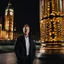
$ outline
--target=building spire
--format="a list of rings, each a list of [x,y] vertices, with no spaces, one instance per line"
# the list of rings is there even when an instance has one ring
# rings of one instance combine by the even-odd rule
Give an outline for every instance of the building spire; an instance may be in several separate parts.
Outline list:
[[[12,0],[9,0],[9,4],[11,1]]]
[[[11,0],[9,0],[8,6],[12,5],[11,2]]]
[[[9,0],[8,5],[6,9],[13,9],[13,7],[11,1],[12,0]]]

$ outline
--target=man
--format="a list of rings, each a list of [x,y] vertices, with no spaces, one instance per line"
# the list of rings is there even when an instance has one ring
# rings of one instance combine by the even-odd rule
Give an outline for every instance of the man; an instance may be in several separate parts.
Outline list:
[[[31,39],[30,34],[29,36],[30,29],[29,25],[25,24],[27,25],[24,25],[23,30],[23,35],[17,38],[17,39],[15,47],[15,52],[17,59],[17,63],[20,64],[33,64],[33,63],[35,56],[36,48],[34,43]]]

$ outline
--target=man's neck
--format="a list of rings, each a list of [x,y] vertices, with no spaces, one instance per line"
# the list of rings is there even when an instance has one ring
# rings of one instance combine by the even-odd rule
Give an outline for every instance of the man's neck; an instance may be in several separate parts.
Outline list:
[[[29,35],[25,35],[25,37],[29,37]]]

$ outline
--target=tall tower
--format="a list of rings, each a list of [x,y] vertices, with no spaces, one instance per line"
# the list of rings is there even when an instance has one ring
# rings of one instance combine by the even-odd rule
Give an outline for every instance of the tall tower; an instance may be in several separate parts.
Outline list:
[[[13,29],[14,17],[14,11],[12,7],[12,4],[9,2],[7,7],[5,11],[5,21],[4,28],[7,33],[7,37],[6,35],[7,40],[10,39],[8,40],[13,40]]]
[[[42,43],[43,41],[45,45],[44,46],[43,48],[43,42],[42,44],[41,48],[42,46],[41,50],[46,51],[42,53],[64,53],[64,47],[62,47],[64,43],[63,39],[64,41],[64,34],[63,36],[64,32],[64,26],[63,28],[64,24],[64,11],[63,13],[64,9],[64,5],[63,7],[64,3],[63,2],[64,0],[40,0],[40,40]]]

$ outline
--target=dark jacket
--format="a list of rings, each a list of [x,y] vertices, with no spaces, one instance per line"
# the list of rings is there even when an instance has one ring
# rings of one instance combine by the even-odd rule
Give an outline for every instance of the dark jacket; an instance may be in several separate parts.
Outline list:
[[[14,49],[17,59],[18,62],[24,64],[26,63],[26,56],[27,58],[26,51],[26,45],[24,35],[23,35],[19,37],[18,37],[15,45],[15,49]],[[30,47],[29,48],[29,57],[30,63],[32,63],[35,57],[35,55],[36,49],[35,44],[31,39],[29,36]]]

